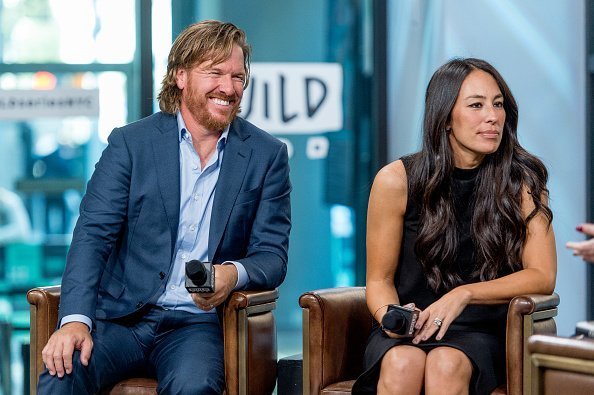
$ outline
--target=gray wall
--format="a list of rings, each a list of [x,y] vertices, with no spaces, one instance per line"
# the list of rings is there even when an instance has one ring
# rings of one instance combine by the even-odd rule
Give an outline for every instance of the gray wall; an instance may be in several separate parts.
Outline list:
[[[558,253],[558,275],[556,291],[562,297],[557,321],[559,334],[571,335],[577,321],[586,319],[586,264],[574,257],[565,247],[566,241],[584,239],[575,230],[575,226],[586,219],[586,208],[585,43],[585,6],[582,0],[557,1],[553,0],[498,1],[480,0],[434,1],[390,0],[388,15],[389,36],[388,43],[388,57],[389,161],[419,149],[424,91],[431,75],[438,66],[454,56],[477,57],[487,60],[499,70],[510,86],[519,104],[520,113],[518,134],[521,144],[532,153],[541,158],[550,171],[549,185]]]

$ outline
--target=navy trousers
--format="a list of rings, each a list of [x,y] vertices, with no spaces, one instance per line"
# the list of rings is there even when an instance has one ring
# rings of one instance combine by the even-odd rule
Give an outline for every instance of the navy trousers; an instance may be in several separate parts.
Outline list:
[[[98,320],[92,334],[94,344],[88,367],[80,364],[80,352],[76,350],[73,359],[73,372],[61,378],[50,375],[46,368],[40,376],[37,394],[96,394],[101,389],[128,377],[151,376],[158,378],[158,394],[222,394],[224,387],[223,336],[217,313],[196,314],[174,310],[164,310],[153,306],[145,315],[130,322],[117,322]]]

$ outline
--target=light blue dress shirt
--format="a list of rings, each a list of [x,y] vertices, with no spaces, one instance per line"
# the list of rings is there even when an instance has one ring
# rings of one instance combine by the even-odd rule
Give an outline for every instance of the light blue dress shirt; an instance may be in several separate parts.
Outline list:
[[[157,301],[157,305],[167,309],[177,309],[197,313],[205,312],[196,306],[185,287],[185,263],[190,260],[195,259],[205,262],[211,259],[208,255],[208,242],[213,202],[229,130],[229,126],[224,130],[217,143],[217,148],[202,169],[200,159],[193,146],[191,134],[187,131],[181,113],[177,112],[180,148],[180,217],[174,262],[173,267],[164,292]],[[238,272],[238,281],[235,288],[239,288],[247,283],[247,273],[242,265],[238,262],[225,262],[234,264]]]
[[[204,311],[197,307],[185,287],[185,262],[195,259],[205,262],[211,259],[208,255],[208,242],[213,202],[229,130],[229,126],[224,130],[217,143],[217,149],[208,160],[204,168],[201,167],[201,161],[192,144],[192,138],[185,125],[182,115],[179,111],[177,115],[180,153],[180,211],[178,233],[172,270],[157,304],[166,309],[182,310],[195,313],[214,313],[215,309]],[[241,289],[248,282],[248,275],[242,264],[238,262],[227,262],[223,264],[234,264],[238,272],[238,280],[234,289]],[[61,322],[61,326],[67,323],[75,321],[82,322],[91,328],[92,324],[90,318],[79,314],[65,316]]]

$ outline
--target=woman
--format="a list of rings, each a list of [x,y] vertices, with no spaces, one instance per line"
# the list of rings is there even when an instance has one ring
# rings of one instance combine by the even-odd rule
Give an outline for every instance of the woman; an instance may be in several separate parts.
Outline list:
[[[505,329],[507,302],[516,295],[534,293],[549,294],[554,290],[556,278],[556,255],[551,212],[548,206],[547,171],[541,161],[520,147],[516,134],[518,115],[516,102],[503,78],[492,66],[483,60],[469,58],[451,60],[436,71],[426,89],[423,146],[421,151],[389,164],[379,171],[373,185],[369,202],[367,237],[367,306],[379,324],[390,304],[415,306],[420,311],[413,337],[403,337],[376,325],[369,338],[365,355],[367,370],[357,380],[352,393],[400,394],[405,393],[489,393],[505,381]]]

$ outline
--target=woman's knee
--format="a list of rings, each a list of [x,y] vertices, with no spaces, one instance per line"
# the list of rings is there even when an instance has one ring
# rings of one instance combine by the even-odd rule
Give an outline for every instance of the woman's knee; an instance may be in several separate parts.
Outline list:
[[[415,347],[403,346],[397,346],[389,350],[384,356],[381,363],[380,380],[385,385],[392,386],[401,384],[407,382],[417,382],[423,378],[423,374],[426,356],[425,352]]]
[[[427,379],[435,379],[437,383],[442,383],[454,380],[463,383],[469,382],[472,375],[472,364],[470,360],[462,351],[449,347],[439,347],[428,353],[426,363]]]
[[[421,350],[415,347],[402,346],[398,346],[390,349],[384,356],[382,360],[382,369],[385,368],[393,372],[404,373],[409,370],[424,365],[426,354]]]

